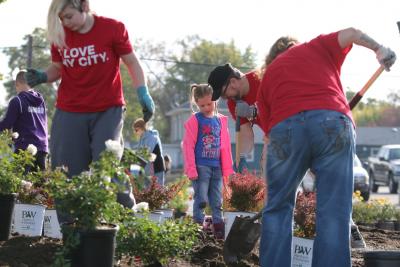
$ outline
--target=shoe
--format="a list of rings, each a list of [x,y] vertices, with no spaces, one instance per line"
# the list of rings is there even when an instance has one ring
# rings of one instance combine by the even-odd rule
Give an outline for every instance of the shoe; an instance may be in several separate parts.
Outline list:
[[[212,217],[208,215],[206,215],[203,222],[202,227],[203,225],[203,230],[205,233],[212,234],[213,229],[212,228],[213,223],[212,221]]]
[[[225,224],[226,223],[223,222],[219,223],[213,224],[213,229],[214,237],[218,240],[223,240],[225,236]]]
[[[357,226],[351,226],[351,248],[358,249],[364,249],[366,248],[366,244]]]

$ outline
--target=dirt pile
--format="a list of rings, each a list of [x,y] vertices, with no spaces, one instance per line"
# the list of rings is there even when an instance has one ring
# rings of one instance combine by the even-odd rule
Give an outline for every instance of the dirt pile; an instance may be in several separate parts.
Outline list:
[[[53,256],[57,249],[62,244],[59,240],[48,238],[31,238],[18,236],[6,241],[0,241],[0,267],[40,267],[51,266]],[[173,267],[196,266],[225,266],[222,255],[223,242],[214,240],[210,238],[204,238],[201,243],[195,250],[190,260],[178,260],[171,262],[168,266]],[[360,226],[359,228],[365,240],[369,250],[400,250],[400,231],[389,231],[369,228]],[[250,255],[235,266],[258,266],[258,250],[257,246]],[[363,252],[358,250],[352,250],[352,261],[354,267],[364,267]],[[118,266],[123,267],[130,266],[127,259],[123,259]]]

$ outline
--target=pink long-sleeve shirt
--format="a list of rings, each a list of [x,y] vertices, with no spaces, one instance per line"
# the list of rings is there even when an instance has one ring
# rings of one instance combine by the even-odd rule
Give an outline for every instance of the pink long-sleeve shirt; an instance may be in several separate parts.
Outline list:
[[[195,148],[197,140],[198,130],[198,122],[196,117],[194,114],[184,123],[185,130],[182,147],[183,151],[184,165],[184,173],[190,178],[197,177],[198,175],[196,167],[195,156]],[[217,114],[217,115],[221,122],[221,149],[220,153],[221,157],[221,168],[223,176],[230,176],[233,172],[233,163],[231,151],[231,145],[229,132],[228,127],[228,117],[221,114]]]

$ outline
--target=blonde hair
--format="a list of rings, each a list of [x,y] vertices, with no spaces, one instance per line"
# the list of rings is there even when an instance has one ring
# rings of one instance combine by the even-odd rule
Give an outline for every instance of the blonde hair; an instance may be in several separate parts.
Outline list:
[[[283,36],[276,40],[274,44],[270,48],[269,52],[265,58],[264,64],[262,68],[263,72],[267,68],[269,64],[271,64],[274,59],[279,55],[284,52],[292,46],[298,44],[299,42],[296,38],[289,36]]]
[[[213,88],[208,84],[194,84],[192,85],[191,85],[189,101],[191,106],[191,110],[194,112],[196,112],[194,106],[197,106],[197,103],[199,99],[204,97],[207,96],[212,96],[213,92]],[[215,113],[217,113],[217,103],[215,100]]]
[[[138,118],[140,119],[136,119],[133,124],[133,128],[136,129],[140,129],[144,131],[146,130],[146,123],[143,118]]]
[[[59,15],[66,7],[70,5],[71,7],[83,12],[83,2],[87,2],[90,0],[52,0],[51,4],[48,11],[47,24],[47,34],[49,42],[61,48],[66,47],[65,38],[65,33],[64,28],[60,19]]]

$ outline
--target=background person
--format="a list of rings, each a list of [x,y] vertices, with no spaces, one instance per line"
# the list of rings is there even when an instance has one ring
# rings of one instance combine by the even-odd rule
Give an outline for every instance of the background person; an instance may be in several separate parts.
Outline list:
[[[0,131],[7,129],[17,132],[19,136],[15,140],[15,151],[22,150],[26,150],[29,144],[33,144],[37,148],[37,152],[35,155],[35,160],[33,168],[43,170],[46,168],[46,159],[48,152],[48,145],[47,122],[46,107],[45,102],[41,94],[37,92],[26,83],[25,77],[26,71],[19,71],[15,79],[15,84],[17,95],[10,100],[5,116],[0,122]],[[26,171],[30,170],[32,166],[27,166]]]
[[[212,101],[217,101],[221,96],[223,99],[227,99],[227,105],[233,119],[237,119],[235,111],[237,101],[244,101],[250,105],[254,105],[260,83],[260,71],[256,70],[244,74],[234,67],[229,63],[224,65],[218,66],[209,73],[208,82],[213,89]],[[254,116],[242,116],[240,119],[240,147],[239,145],[240,160],[237,172],[241,172],[245,169],[247,169],[247,165],[245,156],[253,150],[254,146],[254,133],[252,128],[254,123],[259,125],[258,119]],[[236,168],[236,162],[233,167]]]
[[[262,232],[260,247],[260,262],[263,267],[274,266],[287,267],[291,266],[291,258],[287,256],[291,251],[293,209],[296,191],[307,169],[311,168],[317,177],[316,237],[314,241],[312,266],[316,267],[323,266],[351,266],[349,243],[353,187],[353,161],[355,145],[355,133],[350,110],[340,80],[341,66],[353,44],[361,45],[375,52],[379,63],[389,70],[396,58],[394,52],[380,45],[367,35],[356,29],[349,28],[333,33],[319,36],[305,43],[292,46],[275,59],[267,68],[262,80],[257,99],[257,106],[262,127],[269,138],[267,164],[268,202],[263,211]]]
[[[193,213],[193,219],[196,223],[203,224],[205,216],[204,211],[208,202],[211,208],[213,227],[215,237],[219,239],[224,239],[225,227],[222,215],[222,177],[233,174],[232,163],[231,146],[228,125],[228,117],[218,113],[216,109],[216,102],[212,100],[213,89],[207,84],[196,84],[191,86],[191,102],[198,106],[199,112],[194,113],[184,124],[185,129],[183,141],[184,172],[192,182],[194,192]]]
[[[160,185],[164,186],[165,180],[165,169],[166,171],[165,165],[162,146],[158,131],[153,129],[148,129],[145,122],[141,117],[134,122],[132,126],[135,134],[139,137],[138,148],[147,148],[149,152],[156,155],[154,162],[149,162],[145,167],[145,171],[146,175],[155,176],[157,177],[157,181]]]
[[[239,146],[240,159],[238,171],[242,172],[243,168],[247,168],[245,156],[253,150],[254,146],[254,138],[253,125],[256,124],[261,128],[259,120],[257,116],[257,110],[255,106],[256,99],[260,84],[262,74],[275,57],[297,42],[297,39],[290,37],[282,37],[275,42],[265,59],[264,65],[262,70],[254,70],[244,74],[234,67],[229,63],[217,67],[211,71],[208,78],[208,82],[213,88],[213,95],[212,100],[216,101],[220,97],[227,100],[227,104],[232,117],[235,121],[240,116],[240,148]],[[268,141],[265,137],[261,161],[260,162],[262,172],[264,174],[266,157],[266,144]]]

